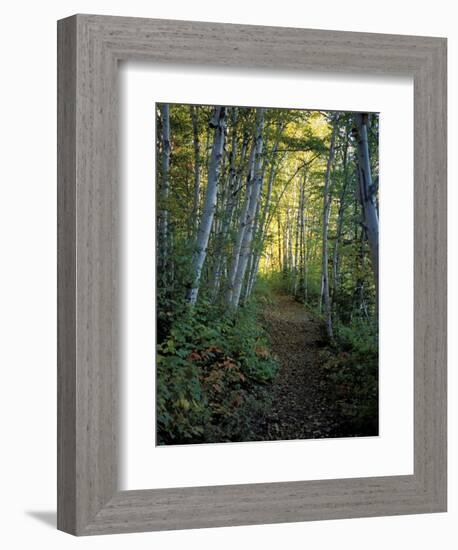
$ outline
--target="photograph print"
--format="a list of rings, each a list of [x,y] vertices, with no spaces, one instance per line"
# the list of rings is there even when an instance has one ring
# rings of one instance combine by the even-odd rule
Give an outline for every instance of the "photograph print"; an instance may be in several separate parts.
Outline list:
[[[236,106],[157,103],[155,107],[156,129],[156,356],[152,368],[156,368],[156,445],[295,440],[378,436],[379,430],[378,344],[379,140],[379,113]]]

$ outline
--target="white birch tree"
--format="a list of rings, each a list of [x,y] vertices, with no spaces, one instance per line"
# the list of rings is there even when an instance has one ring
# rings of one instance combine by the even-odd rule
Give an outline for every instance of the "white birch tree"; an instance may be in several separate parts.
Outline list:
[[[247,223],[248,210],[250,203],[250,198],[254,173],[254,166],[255,158],[256,144],[254,141],[251,150],[246,181],[245,192],[243,202],[238,220],[238,228],[231,258],[231,262],[228,277],[226,293],[226,303],[232,306],[234,288],[240,257],[241,249]]]
[[[197,229],[198,219],[200,195],[200,163],[201,165],[200,152],[199,132],[198,123],[198,107],[191,105],[190,110],[193,132],[194,162],[194,191],[193,195],[192,222]]]
[[[160,104],[159,109],[161,116],[161,144],[162,148],[161,157],[161,173],[160,194],[159,201],[160,205],[159,216],[159,227],[157,243],[158,243],[158,265],[161,270],[165,270],[167,265],[168,245],[168,207],[167,203],[170,189],[169,180],[170,156],[171,149],[170,134],[170,111],[169,104]]]
[[[332,317],[329,288],[328,243],[328,232],[329,218],[331,203],[331,195],[330,191],[331,183],[331,168],[334,160],[335,144],[337,125],[337,116],[334,116],[332,130],[329,152],[326,169],[323,196],[322,234],[322,293],[321,297],[323,310],[325,317],[326,328],[328,337],[332,339],[333,335]]]
[[[193,306],[197,301],[202,270],[207,254],[207,248],[214,217],[216,206],[221,163],[223,153],[225,133],[225,117],[226,111],[224,107],[215,107],[210,122],[210,126],[214,131],[214,135],[208,173],[208,180],[203,211],[197,235],[195,251],[193,255],[192,270],[192,281],[191,286],[187,293],[187,300]]]
[[[379,228],[378,215],[376,203],[376,187],[373,183],[372,179],[368,137],[368,113],[357,113],[355,117],[357,128],[356,136],[357,138],[358,163],[359,196],[363,213],[364,227],[367,237],[369,245],[376,289],[377,302],[378,304],[378,286],[379,264]]]
[[[240,258],[238,262],[237,270],[234,283],[234,288],[231,301],[231,306],[235,308],[238,307],[247,267],[251,252],[255,215],[258,209],[258,205],[262,183],[262,155],[263,141],[264,113],[265,109],[259,107],[256,111],[256,141],[255,154],[256,164],[254,176],[250,194],[246,220],[246,225],[240,250]]]
[[[254,255],[248,281],[246,295],[247,300],[250,296],[257,278],[262,251],[264,247],[268,222],[268,216],[271,203],[272,192],[274,180],[277,173],[279,163],[277,159],[278,148],[280,140],[285,124],[281,123],[278,127],[274,144],[270,156],[270,169],[267,184],[267,189],[261,214],[257,224],[256,247],[254,251]]]

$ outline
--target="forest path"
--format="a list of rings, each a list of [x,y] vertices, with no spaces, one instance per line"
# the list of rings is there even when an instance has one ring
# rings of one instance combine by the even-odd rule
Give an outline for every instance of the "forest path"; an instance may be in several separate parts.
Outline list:
[[[264,324],[270,336],[272,352],[277,356],[280,366],[279,372],[273,386],[273,401],[264,425],[265,439],[282,439],[286,440],[295,439],[331,437],[337,428],[335,409],[326,394],[326,378],[323,372],[320,352],[323,348],[323,326],[321,321],[309,314],[303,306],[288,295],[276,295],[273,303],[265,307],[263,314]]]

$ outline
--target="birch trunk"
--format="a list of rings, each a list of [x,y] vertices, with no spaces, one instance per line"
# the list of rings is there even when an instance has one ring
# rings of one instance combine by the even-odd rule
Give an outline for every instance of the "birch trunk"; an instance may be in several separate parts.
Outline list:
[[[192,219],[191,221],[195,229],[197,229],[199,208],[200,196],[200,148],[198,128],[197,107],[193,106],[190,106],[190,110],[192,122],[193,134],[194,160],[194,189],[193,198]]]
[[[162,270],[164,276],[167,262],[168,250],[168,210],[167,203],[169,195],[169,179],[170,157],[171,146],[170,145],[170,110],[168,104],[161,104],[159,108],[161,115],[162,128],[161,137],[162,148],[161,163],[160,207],[159,216],[158,255],[158,267]]]
[[[256,144],[255,151],[256,167],[253,182],[251,186],[250,198],[249,203],[246,220],[246,225],[240,251],[240,258],[238,262],[237,271],[235,278],[231,304],[234,308],[238,307],[244,281],[247,266],[251,252],[255,215],[258,209],[258,205],[262,183],[262,157],[263,139],[264,117],[264,109],[259,107],[256,111]]]
[[[270,170],[267,185],[267,190],[264,204],[262,209],[262,213],[258,224],[256,242],[257,240],[257,248],[255,251],[251,269],[248,281],[248,286],[246,294],[246,300],[250,297],[257,278],[261,256],[265,241],[266,231],[268,224],[268,216],[271,200],[273,185],[274,180],[277,172],[278,164],[276,157],[278,150],[279,142],[284,129],[284,124],[280,124],[276,133],[275,141],[271,153]],[[265,172],[267,162],[264,162],[263,175]]]
[[[297,219],[296,235],[295,258],[295,264],[294,295],[302,295],[303,289],[303,284],[305,255],[303,254],[304,242],[304,199],[306,179],[306,172],[303,178],[301,178],[300,183],[298,208]]]
[[[253,231],[251,251],[246,272],[246,284],[244,289],[242,286],[242,293],[240,299],[246,302],[250,296],[254,282],[254,274],[257,269],[256,263],[259,263],[259,256],[261,252],[260,245],[261,247],[260,234],[261,224],[262,220],[261,207],[261,199],[263,188],[264,177],[266,169],[267,161],[265,157],[262,166],[260,177],[261,182],[259,191],[258,192],[259,196],[253,223]]]
[[[198,295],[202,270],[206,257],[209,238],[213,222],[217,199],[220,170],[224,145],[225,125],[225,107],[215,107],[210,123],[210,127],[214,129],[214,138],[209,166],[208,181],[203,212],[197,235],[196,247],[193,257],[193,272],[192,285],[187,294],[187,299],[192,306],[196,303]]]
[[[254,175],[254,167],[256,147],[256,143],[254,141],[250,154],[244,199],[240,213],[238,224],[238,228],[231,258],[231,266],[229,272],[226,293],[226,303],[231,306],[232,303],[235,283],[240,257],[241,249],[246,227],[250,198]]]
[[[327,333],[329,338],[333,338],[333,333],[331,307],[330,301],[329,286],[328,261],[328,231],[329,215],[331,203],[330,197],[331,173],[331,167],[334,159],[335,143],[337,124],[337,120],[334,118],[331,138],[330,147],[325,176],[325,181],[323,197],[322,235],[322,297],[321,301],[325,316]]]
[[[210,290],[213,302],[217,299],[221,285],[221,276],[223,272],[223,268],[227,261],[226,253],[227,239],[233,216],[233,212],[237,201],[237,192],[236,194],[238,176],[237,167],[237,122],[238,112],[237,108],[230,108],[231,146],[229,157],[229,171],[225,185],[225,190],[221,212],[221,222],[217,237],[216,256],[210,282]],[[242,146],[240,163],[243,164],[245,155],[246,145],[245,140]]]
[[[292,294],[296,295],[298,279],[299,253],[299,245],[300,223],[301,195],[301,190],[302,184],[301,179],[299,185],[299,190],[297,194],[297,207],[295,227],[294,248],[294,262],[293,283]]]
[[[364,224],[369,245],[374,276],[376,292],[376,301],[378,305],[378,286],[379,264],[379,227],[375,196],[375,188],[372,179],[368,139],[368,117],[367,113],[359,113],[355,115],[357,126],[358,157],[359,195],[363,212]]]
[[[254,255],[251,269],[246,291],[245,300],[249,299],[252,293],[253,288],[257,278],[257,274],[259,269],[259,265],[261,253],[259,252]]]
[[[305,190],[304,190],[302,198],[301,220],[300,235],[300,271],[299,275],[300,285],[299,292],[301,297],[307,298],[307,264],[306,245],[307,247],[306,238],[305,213]],[[305,186],[305,180],[304,182],[304,188]]]
[[[339,253],[339,249],[342,233],[344,214],[346,206],[345,198],[349,180],[348,175],[348,139],[346,134],[346,141],[344,146],[342,164],[343,162],[343,179],[344,179],[341,192],[339,199],[339,206],[337,226],[336,234],[333,251],[333,283],[332,296],[334,301],[338,290],[340,274],[339,271],[339,262],[340,258]]]

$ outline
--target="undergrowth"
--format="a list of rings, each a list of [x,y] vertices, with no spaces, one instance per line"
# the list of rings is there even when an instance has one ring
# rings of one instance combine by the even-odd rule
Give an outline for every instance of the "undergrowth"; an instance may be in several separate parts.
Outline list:
[[[324,367],[328,372],[329,379],[332,383],[329,386],[332,398],[340,414],[343,429],[350,432],[354,435],[378,435],[378,338],[376,326],[358,318],[349,325],[335,324],[335,342],[324,351],[325,357]]]
[[[202,443],[249,440],[255,438],[255,422],[269,405],[270,385],[277,372],[277,365],[269,350],[267,336],[257,321],[256,304],[251,304],[241,308],[234,314],[203,301],[193,308],[175,303],[162,308],[158,323],[157,372],[157,432],[158,444]]]

